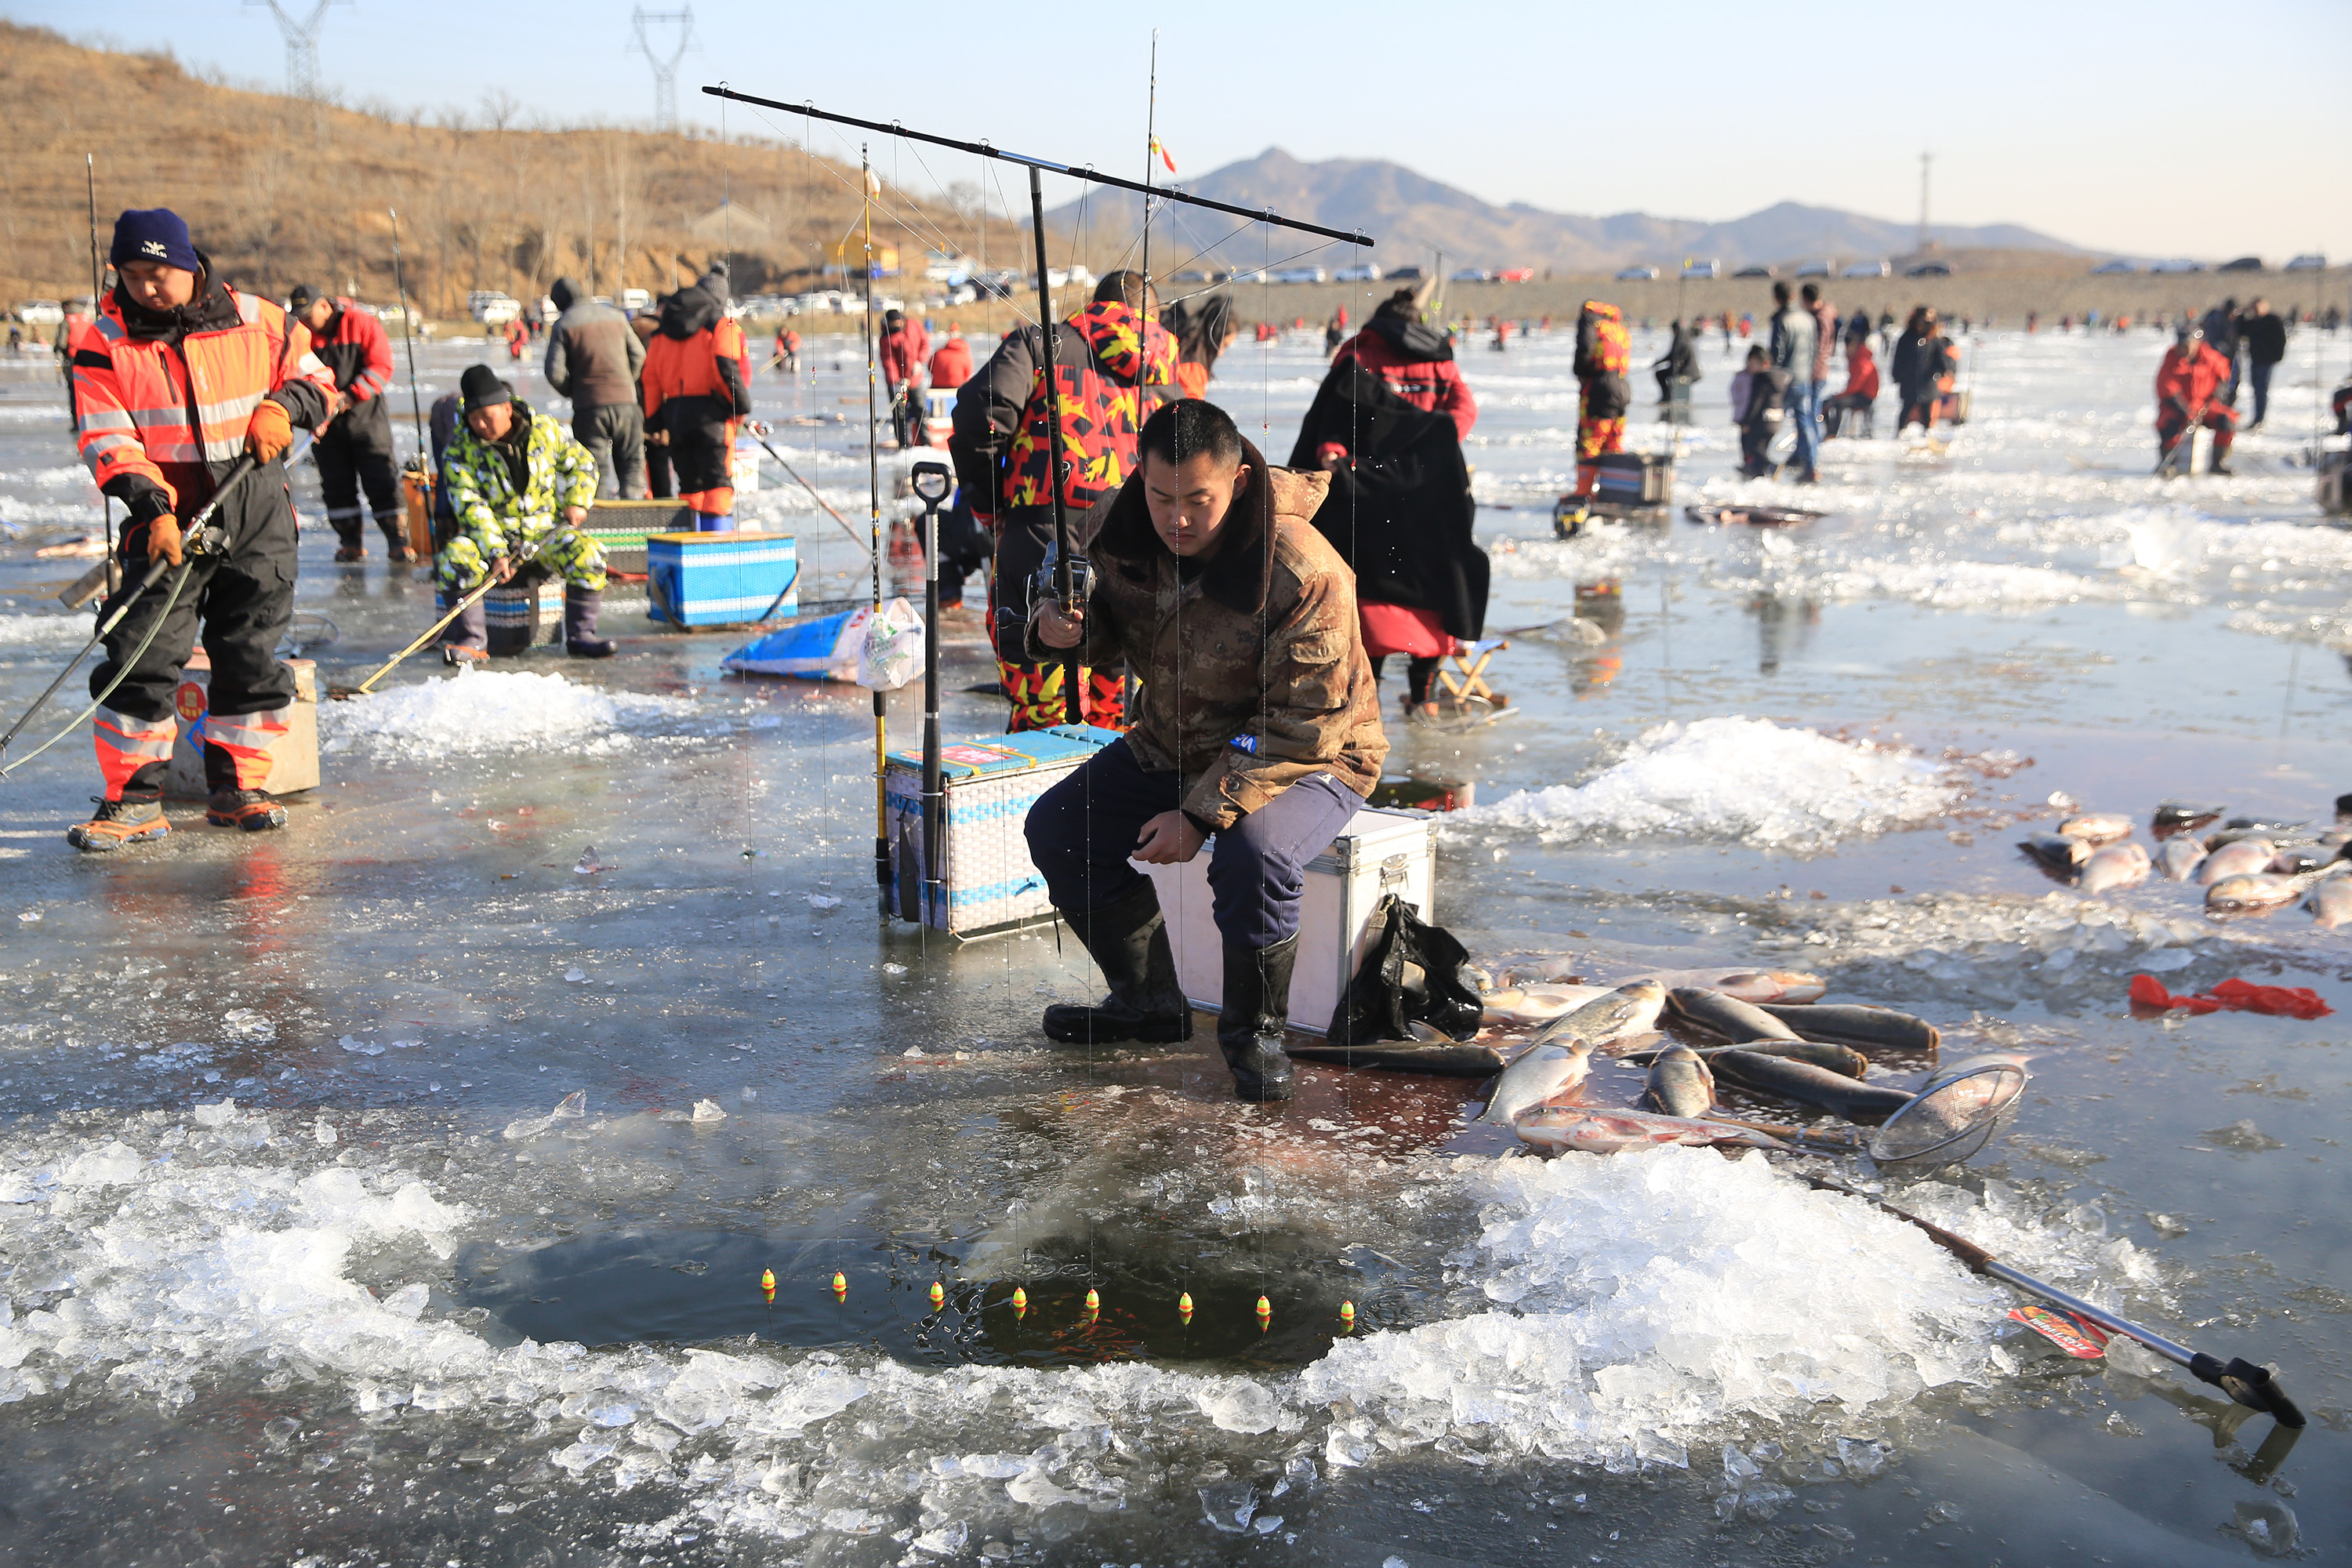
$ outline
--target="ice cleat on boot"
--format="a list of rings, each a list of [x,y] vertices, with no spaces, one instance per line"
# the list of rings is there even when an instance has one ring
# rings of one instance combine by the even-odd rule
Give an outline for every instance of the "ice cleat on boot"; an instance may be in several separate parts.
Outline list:
[[[1224,945],[1223,995],[1218,1027],[1219,1047],[1234,1076],[1237,1099],[1249,1102],[1289,1100],[1296,1093],[1292,1064],[1283,1047],[1298,938],[1295,934],[1262,950],[1229,942]]]
[[[215,826],[236,827],[248,833],[282,828],[289,818],[285,808],[272,797],[260,791],[226,788],[213,790],[208,799],[206,821]]]
[[[170,832],[159,801],[110,801],[101,797],[92,797],[99,808],[89,821],[69,827],[66,835],[68,844],[85,853],[110,853],[132,845],[158,841]]]
[[[612,639],[597,637],[597,626],[602,597],[601,592],[567,585],[565,595],[564,637],[566,651],[571,657],[583,658],[603,658],[614,657],[617,646]]]
[[[490,657],[486,649],[457,644],[443,645],[441,651],[446,664],[457,668],[478,668],[488,664]]]
[[[1063,1044],[1088,1045],[1129,1042],[1169,1044],[1192,1038],[1192,1014],[1180,984],[1154,884],[1144,879],[1128,896],[1091,910],[1062,912],[1103,973],[1109,994],[1098,1005],[1055,1005],[1045,1008],[1041,1026],[1047,1037]]]

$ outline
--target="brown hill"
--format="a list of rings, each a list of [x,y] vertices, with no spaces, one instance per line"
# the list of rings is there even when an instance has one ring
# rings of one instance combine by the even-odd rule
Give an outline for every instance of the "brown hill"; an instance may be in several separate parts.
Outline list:
[[[775,141],[711,139],[610,129],[545,131],[375,115],[226,86],[194,75],[167,53],[123,54],[80,47],[47,30],[0,21],[0,101],[20,106],[0,119],[0,300],[86,294],[90,287],[84,154],[94,154],[101,247],[119,209],[166,205],[181,213],[225,277],[274,296],[304,280],[377,302],[394,298],[388,209],[398,209],[408,289],[427,315],[461,316],[469,289],[497,289],[528,300],[567,273],[605,294],[625,286],[664,290],[698,274],[724,246],[713,225],[698,223],[728,200],[765,235],[731,245],[738,293],[813,283],[819,263],[834,264],[858,216],[858,171]],[[885,188],[875,235],[917,259],[927,246],[974,247],[979,214]],[[990,247],[1017,256],[1016,234],[999,222]]]

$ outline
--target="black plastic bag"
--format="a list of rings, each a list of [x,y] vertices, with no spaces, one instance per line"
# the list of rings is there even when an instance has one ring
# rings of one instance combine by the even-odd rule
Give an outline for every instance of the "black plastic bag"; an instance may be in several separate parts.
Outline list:
[[[1335,1009],[1327,1038],[1329,1045],[1343,1047],[1412,1038],[1410,1025],[1421,1021],[1455,1040],[1471,1040],[1483,1025],[1483,1002],[1460,978],[1468,952],[1448,931],[1421,921],[1416,909],[1392,893],[1385,897],[1374,918],[1376,931],[1357,974]]]

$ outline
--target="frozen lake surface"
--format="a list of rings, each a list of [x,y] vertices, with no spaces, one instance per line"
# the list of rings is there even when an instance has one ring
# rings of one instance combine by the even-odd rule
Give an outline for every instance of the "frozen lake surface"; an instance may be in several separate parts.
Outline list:
[[[1490,628],[1534,626],[1493,668],[1518,711],[1486,728],[1396,730],[1391,775],[1475,785],[1476,805],[1444,825],[1436,914],[1498,978],[1751,964],[1820,973],[1830,995],[1921,1013],[1958,1056],[2019,1048],[2036,1076],[2016,1126],[1968,1168],[1889,1185],[1903,1205],[2200,1348],[2276,1362],[2314,1421],[2294,1447],[2151,1355],[2074,1363],[2005,1317],[2013,1301],[1906,1228],[1766,1161],[1695,1151],[1525,1160],[1476,1115],[1476,1085],[1307,1067],[1290,1106],[1237,1107],[1207,1030],[1179,1051],[1047,1049],[1034,1026],[1045,1002],[1091,995],[1092,966],[1051,928],[961,946],[874,918],[872,722],[866,693],[724,675],[737,636],[677,636],[615,612],[623,658],[588,666],[545,649],[462,679],[415,659],[375,699],[322,709],[325,782],[273,837],[222,835],[181,807],[163,847],[97,860],[62,844],[97,780],[79,734],[0,792],[0,1431],[13,1462],[0,1547],[14,1562],[572,1563],[1711,1563],[2352,1561],[2351,940],[2297,910],[2218,924],[2190,886],[2161,880],[2095,899],[2049,883],[2013,847],[2076,805],[2137,817],[2168,796],[2325,827],[2352,780],[2352,534],[2318,524],[2304,458],[2317,389],[2303,337],[2233,479],[2149,479],[2155,334],[1984,334],[1972,342],[1975,417],[1940,454],[1889,439],[1829,445],[1817,491],[1736,482],[1720,340],[1709,344],[1676,501],[1798,499],[1831,515],[1793,531],[1612,523],[1559,542],[1549,510],[1572,468],[1574,393],[1566,331],[1462,353],[1483,412],[1469,454],[1496,573]],[[33,555],[97,520],[46,361],[0,367],[0,705],[13,717],[88,630],[51,598],[87,563]],[[380,664],[430,616],[422,577],[336,565],[307,469],[300,596],[324,684]],[[754,388],[788,455],[853,521],[865,512],[861,369],[818,345],[810,384]],[[1321,369],[1304,336],[1230,354],[1212,392],[1283,456]],[[2125,986],[2140,971],[2189,992],[2230,976],[2318,989],[2334,1016],[2131,1018]],[[746,512],[800,531],[813,595],[859,591],[857,551],[770,466]],[[970,624],[948,643],[950,736],[1002,728]],[[486,350],[439,344],[423,359],[427,402]],[[891,700],[893,745],[919,736],[914,690]],[[1594,1098],[1631,1100],[1637,1076],[1604,1068]]]

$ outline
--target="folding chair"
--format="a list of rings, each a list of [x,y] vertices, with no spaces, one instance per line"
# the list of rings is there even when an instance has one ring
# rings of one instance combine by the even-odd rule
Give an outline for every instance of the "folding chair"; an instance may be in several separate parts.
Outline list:
[[[1486,704],[1496,714],[1509,710],[1507,696],[1490,688],[1484,674],[1493,656],[1511,646],[1507,638],[1496,637],[1465,643],[1457,640],[1437,673],[1437,679],[1453,703],[1465,709],[1472,701]]]

